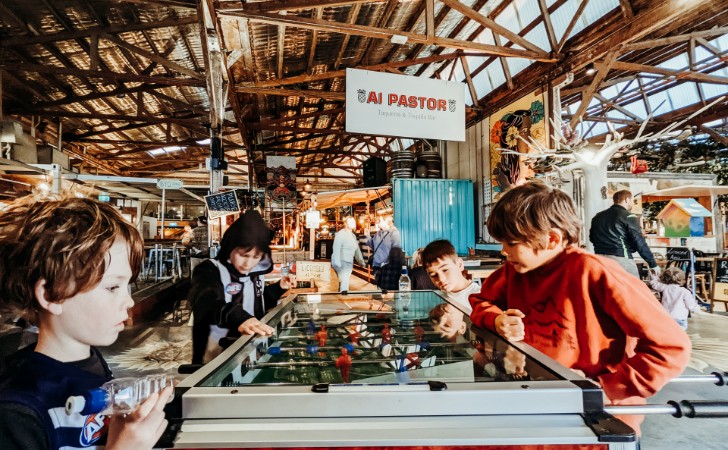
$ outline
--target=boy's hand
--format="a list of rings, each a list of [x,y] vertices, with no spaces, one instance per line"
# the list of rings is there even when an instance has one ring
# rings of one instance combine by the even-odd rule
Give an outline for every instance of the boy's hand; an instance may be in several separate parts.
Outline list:
[[[297,284],[296,275],[290,273],[281,278],[280,285],[282,289],[286,290],[290,289],[295,288]]]
[[[239,326],[238,331],[242,334],[247,335],[258,334],[264,336],[268,336],[273,335],[274,329],[253,317],[249,319],[244,322]]]
[[[112,450],[137,449],[141,450],[152,449],[164,431],[168,422],[165,418],[164,408],[173,392],[173,386],[168,386],[159,393],[153,393],[132,413],[126,416],[118,415],[113,415],[110,422],[106,450]]]
[[[525,328],[522,320],[525,316],[519,309],[508,309],[496,318],[494,323],[496,332],[510,341],[520,341],[524,339],[525,335]]]

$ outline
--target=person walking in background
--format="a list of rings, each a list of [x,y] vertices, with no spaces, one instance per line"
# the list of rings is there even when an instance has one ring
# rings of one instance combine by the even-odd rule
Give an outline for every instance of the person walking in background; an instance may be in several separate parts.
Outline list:
[[[207,216],[199,216],[197,219],[197,226],[192,229],[191,239],[186,243],[182,243],[190,249],[191,272],[192,270],[193,272],[197,265],[206,259],[210,257],[209,246],[208,225]]]
[[[379,229],[376,234],[368,239],[367,243],[372,250],[371,265],[375,275],[389,257],[390,251],[393,247],[401,247],[400,233],[394,225],[392,215],[380,217],[378,225]],[[369,236],[367,230],[366,234]]]
[[[688,320],[689,312],[697,312],[699,308],[698,304],[692,293],[684,286],[686,279],[686,275],[684,271],[676,267],[670,267],[663,272],[661,277],[653,273],[651,275],[649,285],[656,291],[661,293],[661,302],[663,306],[675,321],[686,331],[688,327]]]
[[[609,208],[600,212],[593,218],[589,234],[589,238],[594,247],[594,252],[616,261],[629,273],[640,279],[639,272],[632,255],[636,250],[647,263],[650,269],[659,274],[659,268],[652,252],[648,246],[644,237],[636,215],[631,213],[633,206],[633,198],[631,192],[627,190],[619,190],[613,196],[613,205]]]
[[[353,217],[348,216],[344,220],[344,227],[335,234],[332,251],[331,264],[336,272],[339,279],[339,291],[343,293],[348,292],[350,278],[352,273],[354,259],[361,266],[365,265],[358,243],[357,239],[353,232],[356,226],[356,223]]]
[[[404,251],[399,247],[392,247],[387,260],[376,273],[375,282],[379,288],[386,291],[391,290],[399,290],[399,280],[402,273],[402,267],[407,265],[407,260]]]

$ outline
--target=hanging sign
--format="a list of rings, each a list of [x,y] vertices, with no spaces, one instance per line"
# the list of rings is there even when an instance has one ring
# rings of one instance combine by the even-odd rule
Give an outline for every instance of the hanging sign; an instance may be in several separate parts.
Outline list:
[[[168,189],[177,190],[183,188],[183,181],[179,179],[158,179],[156,185],[158,189]]]
[[[205,196],[205,201],[208,211],[208,218],[212,219],[240,212],[240,209],[236,193],[234,190],[228,191]]]
[[[313,229],[318,229],[320,225],[321,219],[321,211],[306,211],[305,216],[305,220],[306,228]]]
[[[346,132],[404,137],[425,138],[458,141],[465,141],[465,109],[464,94],[466,86],[462,83],[354,69],[346,69]]]

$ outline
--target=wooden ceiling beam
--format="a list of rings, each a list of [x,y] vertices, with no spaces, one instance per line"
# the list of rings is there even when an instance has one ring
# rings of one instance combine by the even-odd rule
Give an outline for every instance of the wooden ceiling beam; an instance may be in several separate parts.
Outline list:
[[[590,0],[582,0],[582,1],[574,15],[568,25],[561,39],[558,43],[556,49],[556,53],[561,53],[564,47],[570,36],[572,31],[577,23]]]
[[[719,36],[728,33],[728,26],[724,26],[702,31],[693,32],[686,34],[667,37],[665,38],[653,39],[637,42],[626,45],[623,49],[626,52],[647,49],[651,49],[657,47],[669,45],[677,43],[690,41],[692,39]]]
[[[305,74],[278,80],[271,80],[252,83],[242,83],[238,86],[251,87],[272,87],[303,83],[309,83],[317,81],[321,81],[333,78],[345,77],[347,70],[336,70],[319,74]],[[383,63],[374,65],[356,67],[362,70],[379,71],[391,68],[397,68],[448,60],[458,58],[460,54],[455,52],[447,54],[415,59]],[[473,55],[469,53],[462,55]]]
[[[157,76],[147,76],[87,70],[64,67],[58,67],[35,64],[28,64],[22,63],[16,64],[0,63],[0,68],[10,72],[31,72],[55,75],[65,75],[89,78],[96,78],[109,79],[127,82],[136,82],[177,86],[205,87],[204,80],[185,78],[172,78]]]
[[[326,135],[337,134],[346,134],[345,130],[341,129],[335,129],[327,128],[329,129],[313,128],[293,127],[289,126],[270,125],[259,128],[261,129],[271,131],[288,132],[297,133],[295,134],[304,133],[318,133],[324,131]]]
[[[320,98],[332,101],[345,101],[345,92],[332,92],[316,90],[302,90],[279,88],[268,88],[252,87],[236,86],[235,91],[239,93],[255,94],[260,95],[290,96],[299,97],[301,96],[313,98]]]
[[[170,123],[174,123],[198,125],[202,123],[204,119],[196,118],[176,118],[172,117],[166,118],[161,117],[114,114],[84,113],[79,113],[62,110],[33,110],[15,111],[11,113],[51,117],[58,117],[84,119],[92,119],[112,121],[135,122],[142,122],[150,124]]]
[[[541,17],[546,29],[547,35],[552,51],[556,52],[558,48],[558,42],[557,42],[553,26],[548,8],[545,0],[538,0],[539,7],[541,12]]]
[[[114,35],[103,33],[101,37],[115,44],[149,60],[155,62],[176,72],[194,79],[205,79],[204,75],[186,67],[168,60],[165,58],[131,44]]]
[[[369,3],[372,1],[361,0],[286,0],[278,2],[251,2],[247,3],[237,2],[233,5],[228,5],[221,3],[218,11],[222,13],[224,12],[239,11],[255,13],[302,10],[307,9],[341,6],[358,5]]]
[[[586,111],[592,98],[599,88],[603,80],[605,79],[618,56],[618,49],[613,49],[605,58],[605,59],[597,64],[597,72],[587,90],[582,93],[581,102],[576,112],[570,122],[571,129],[574,129],[582,116]]]
[[[674,70],[641,64],[632,63],[620,61],[615,61],[612,65],[612,69],[628,71],[653,73],[677,78],[683,80],[720,84],[728,84],[728,77],[723,77],[685,70]]]
[[[500,25],[493,20],[483,15],[471,8],[456,0],[439,0],[450,8],[459,12],[468,18],[476,22],[489,29],[495,33],[528,50],[544,53],[544,50],[519,35]]]
[[[274,125],[308,118],[321,116],[325,115],[334,116],[339,114],[345,112],[345,108],[333,108],[335,109],[330,109],[295,115],[283,117],[275,119],[266,119],[259,122],[251,122],[247,123],[248,129],[258,129],[270,125]]]
[[[38,44],[48,44],[48,43],[86,38],[104,33],[109,34],[123,33],[155,29],[169,27],[178,27],[196,23],[196,17],[191,16],[177,19],[168,19],[157,22],[132,24],[104,27],[97,27],[74,31],[67,31],[36,36],[17,36],[0,38],[0,47],[28,46]]]
[[[255,21],[275,25],[284,25],[300,28],[346,34],[351,34],[370,38],[390,40],[392,36],[398,35],[406,37],[409,42],[471,51],[500,56],[518,57],[545,62],[554,62],[558,60],[543,52],[537,52],[526,50],[515,49],[455,39],[434,36],[429,38],[425,35],[404,31],[381,28],[294,16],[287,16],[265,13],[231,12],[219,12],[221,14],[245,18]]]

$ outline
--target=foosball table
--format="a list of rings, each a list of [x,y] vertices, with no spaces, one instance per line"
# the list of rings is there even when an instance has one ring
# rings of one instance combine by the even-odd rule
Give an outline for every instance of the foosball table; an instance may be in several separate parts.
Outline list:
[[[575,448],[636,449],[637,438],[633,430],[605,411],[600,386],[568,370],[526,344],[508,342],[491,333],[471,326],[467,316],[435,291],[415,291],[404,293],[358,292],[346,294],[298,294],[289,296],[262,319],[276,330],[272,336],[243,336],[211,362],[196,371],[176,387],[175,400],[167,415],[171,420],[167,446],[174,448],[291,448],[339,447],[382,448],[409,447],[428,448],[461,447],[491,449],[510,448]]]

